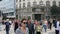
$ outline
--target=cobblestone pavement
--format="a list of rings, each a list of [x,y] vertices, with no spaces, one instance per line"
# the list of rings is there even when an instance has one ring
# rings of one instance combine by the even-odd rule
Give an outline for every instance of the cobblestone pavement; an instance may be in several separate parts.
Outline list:
[[[43,30],[42,34],[55,34],[55,29],[53,27],[52,30],[49,30],[48,28],[47,32],[43,32],[45,31]],[[4,28],[6,26],[2,25],[1,27],[3,28],[0,28],[1,29],[3,30],[0,30],[0,34],[6,34]],[[14,32],[13,29],[14,31],[13,27],[13,25],[10,29],[10,34],[14,34]]]

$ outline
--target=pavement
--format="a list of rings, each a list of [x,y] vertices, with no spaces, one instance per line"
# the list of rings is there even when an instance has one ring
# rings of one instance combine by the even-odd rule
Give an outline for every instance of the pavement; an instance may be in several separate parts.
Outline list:
[[[52,29],[52,30],[47,29],[47,32],[44,32],[44,28],[42,34],[55,34],[55,30],[53,26]],[[0,29],[1,29],[0,32],[0,34],[6,34],[5,29],[4,31],[5,25],[2,25]],[[10,33],[9,31],[10,34],[15,34],[14,31],[13,24],[10,29]]]

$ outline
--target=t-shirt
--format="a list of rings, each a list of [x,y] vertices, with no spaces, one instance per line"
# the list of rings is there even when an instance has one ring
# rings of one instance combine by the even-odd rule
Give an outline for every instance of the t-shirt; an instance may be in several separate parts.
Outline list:
[[[7,30],[11,24],[12,23],[6,22],[5,23]]]

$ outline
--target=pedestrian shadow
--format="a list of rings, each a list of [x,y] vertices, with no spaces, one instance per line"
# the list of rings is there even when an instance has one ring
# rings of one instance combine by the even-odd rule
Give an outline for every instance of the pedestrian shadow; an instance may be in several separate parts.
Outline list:
[[[50,32],[47,34],[55,34],[55,32]]]

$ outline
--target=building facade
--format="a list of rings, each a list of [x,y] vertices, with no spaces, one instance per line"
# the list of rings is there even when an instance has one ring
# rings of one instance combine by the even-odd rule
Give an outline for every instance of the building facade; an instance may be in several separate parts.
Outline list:
[[[16,0],[16,9],[18,17],[18,19],[25,18],[23,17],[28,18],[29,17],[33,20],[34,20],[37,19],[35,20],[47,19],[51,18],[51,14],[50,10],[53,5],[55,5],[60,6],[60,0]]]
[[[16,17],[15,12],[16,14],[15,9],[15,4],[16,6],[15,0],[1,0],[0,3],[0,11],[1,11],[3,15],[1,16],[5,16],[4,15],[8,18],[15,18]]]

